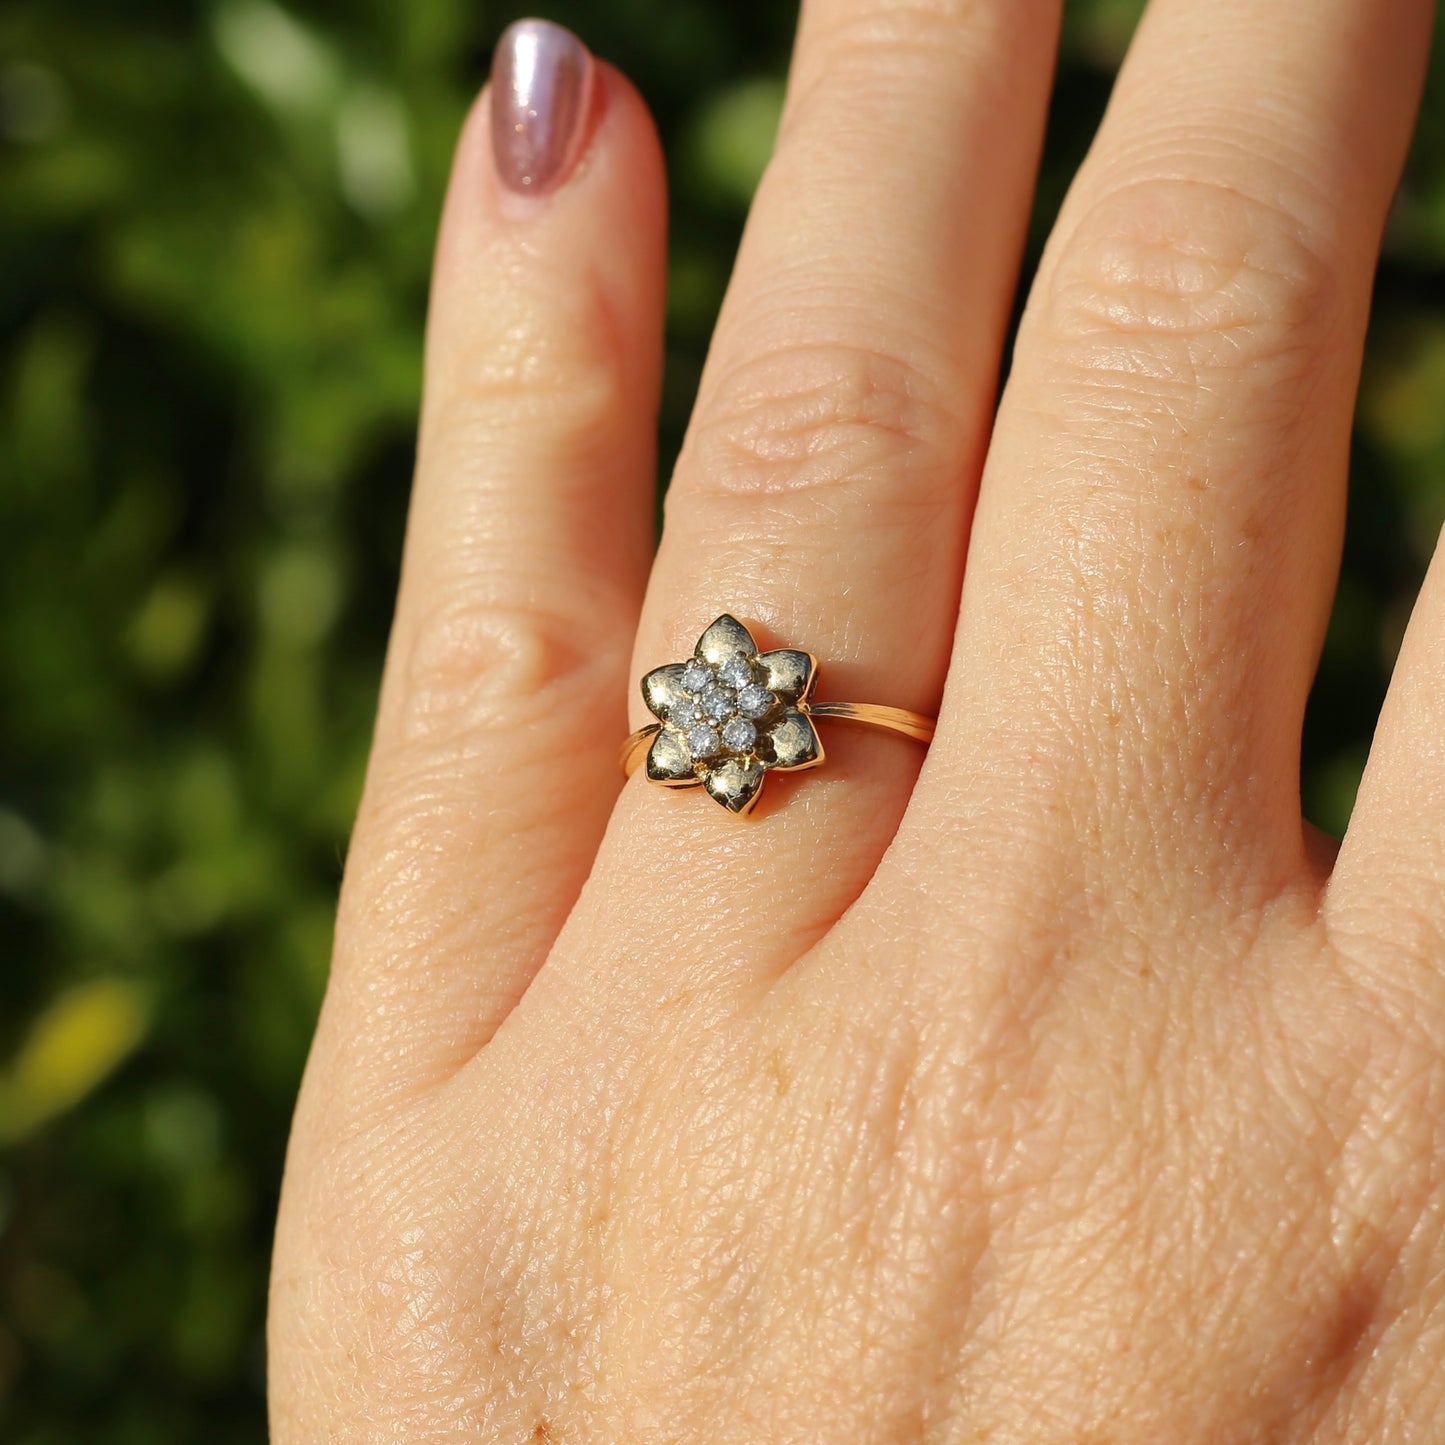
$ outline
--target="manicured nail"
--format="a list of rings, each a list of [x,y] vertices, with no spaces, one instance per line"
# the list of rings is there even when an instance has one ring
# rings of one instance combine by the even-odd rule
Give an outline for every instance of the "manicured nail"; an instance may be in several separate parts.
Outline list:
[[[594,80],[594,63],[588,50],[569,30],[545,20],[524,19],[509,26],[498,43],[492,65],[491,132],[496,168],[503,185],[522,194],[541,194],[555,189],[567,179],[583,148]]]

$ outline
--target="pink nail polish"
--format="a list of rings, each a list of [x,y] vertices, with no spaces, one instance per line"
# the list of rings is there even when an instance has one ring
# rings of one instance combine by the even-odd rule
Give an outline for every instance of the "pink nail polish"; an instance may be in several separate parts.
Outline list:
[[[578,160],[584,144],[594,80],[594,64],[589,51],[568,29],[541,19],[524,19],[509,26],[498,43],[492,67],[491,132],[496,169],[503,184],[516,193],[538,195],[555,189],[565,181]]]

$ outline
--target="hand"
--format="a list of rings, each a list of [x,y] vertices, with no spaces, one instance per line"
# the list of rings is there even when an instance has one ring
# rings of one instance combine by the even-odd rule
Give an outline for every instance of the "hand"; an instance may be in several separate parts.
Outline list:
[[[1445,564],[1437,560],[1410,628],[1349,834],[1339,852],[1302,824],[1297,786],[1300,722],[1332,596],[1351,414],[1377,244],[1409,134],[1432,18],[1425,0],[1155,0],[1045,255],[996,419],[992,402],[1050,81],[1054,0],[811,0],[805,7],[777,153],[759,192],[652,557],[652,467],[664,269],[662,165],[644,107],[623,79],[553,30],[526,29],[503,44],[498,82],[463,134],[438,251],[417,486],[374,753],[341,901],[334,971],[296,1119],[276,1248],[271,1325],[274,1439],[284,1442],[1074,1442],[1437,1441],[1445,1425]],[[616,772],[621,735],[646,719],[635,683],[725,610],[822,659],[820,694],[940,712],[931,750],[833,724],[823,770],[774,780],[751,819]]]

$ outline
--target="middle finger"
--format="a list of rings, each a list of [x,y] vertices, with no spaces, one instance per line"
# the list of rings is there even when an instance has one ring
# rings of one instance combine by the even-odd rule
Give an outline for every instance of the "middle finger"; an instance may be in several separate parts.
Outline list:
[[[1333,592],[1345,491],[1351,418],[1379,239],[1411,130],[1433,20],[1431,0],[1152,0],[1121,75],[1108,114],[1051,238],[1022,324],[979,503],[948,708],[957,723],[935,761],[940,789],[910,820],[909,847],[936,857],[942,835],[961,862],[981,854],[974,834],[1026,797],[1040,825],[1017,831],[1019,896],[1034,907],[1042,856],[1061,887],[1141,909],[1246,901],[1312,885],[1316,863],[1302,832],[1297,774],[1302,716]]]

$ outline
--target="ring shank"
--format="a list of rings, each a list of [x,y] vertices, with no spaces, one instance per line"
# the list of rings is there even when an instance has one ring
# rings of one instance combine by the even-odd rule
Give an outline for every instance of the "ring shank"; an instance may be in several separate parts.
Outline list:
[[[800,710],[810,717],[852,722],[895,732],[926,744],[931,742],[935,732],[936,720],[906,709],[881,704],[840,702],[809,703]],[[655,721],[632,733],[623,744],[619,759],[623,770],[629,777],[641,765],[654,738],[662,726]]]
[[[842,721],[850,721],[899,733],[926,744],[932,741],[936,727],[936,720],[907,709],[872,703],[822,702],[810,704],[803,710],[812,717],[824,717]]]

